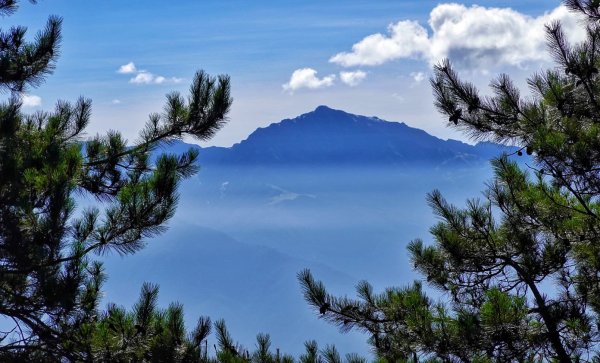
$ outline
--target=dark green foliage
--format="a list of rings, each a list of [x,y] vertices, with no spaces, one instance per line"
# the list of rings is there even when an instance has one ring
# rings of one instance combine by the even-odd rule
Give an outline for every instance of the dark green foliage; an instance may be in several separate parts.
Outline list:
[[[165,310],[156,309],[156,300],[159,287],[145,284],[142,289],[139,301],[130,313],[114,305],[110,305],[105,313],[99,320],[91,337],[91,355],[94,361],[113,362],[147,361],[152,362],[192,362],[207,357],[206,343],[211,327],[210,319],[204,317],[200,318],[195,329],[188,334],[185,328],[183,318],[183,307],[178,304],[172,304]]]
[[[200,71],[195,76],[187,99],[176,93],[169,95],[163,113],[152,115],[134,146],[129,146],[118,132],[112,131],[86,142],[81,138],[91,116],[91,101],[83,98],[73,103],[59,101],[54,111],[22,114],[19,94],[28,86],[36,86],[52,69],[58,53],[61,19],[51,16],[46,27],[30,44],[25,41],[25,28],[19,27],[0,32],[0,88],[10,93],[9,99],[0,105],[0,314],[13,328],[0,334],[0,361],[71,360],[75,361],[91,359],[100,352],[97,342],[101,342],[106,357],[117,342],[100,338],[118,332],[144,342],[150,331],[162,331],[153,336],[151,353],[165,358],[188,355],[188,344],[181,350],[170,350],[184,331],[181,305],[172,305],[164,312],[155,315],[156,287],[145,286],[134,316],[112,305],[104,317],[97,310],[103,280],[102,265],[91,258],[91,254],[132,253],[143,247],[147,239],[164,230],[165,224],[175,211],[179,182],[195,173],[197,153],[191,150],[181,155],[160,155],[153,162],[149,154],[160,145],[188,135],[203,140],[210,138],[224,123],[231,104],[229,77],[214,78]],[[206,321],[202,319],[189,341],[196,349],[208,333]],[[17,1],[0,1],[0,15],[9,15],[16,9]],[[96,201],[95,206],[78,211],[74,197]],[[126,358],[139,353],[122,347],[114,352]]]
[[[308,270],[298,275],[307,300],[323,318],[339,326],[343,331],[358,329],[369,333],[371,344],[380,358],[390,362],[443,361],[447,362],[528,361],[600,361],[600,106],[600,79],[597,74],[600,63],[600,33],[597,1],[565,1],[567,6],[588,16],[588,38],[576,47],[567,43],[559,22],[547,26],[548,46],[557,63],[557,67],[534,76],[528,81],[534,96],[524,99],[506,74],[492,81],[493,97],[482,97],[472,84],[462,81],[447,60],[434,68],[435,75],[431,80],[438,109],[449,118],[449,125],[460,129],[476,139],[513,143],[522,147],[514,156],[500,156],[492,162],[495,177],[487,186],[482,200],[468,200],[464,209],[449,205],[437,190],[428,195],[429,204],[441,221],[431,228],[433,243],[427,244],[420,240],[411,241],[408,248],[415,269],[423,275],[427,283],[442,293],[440,302],[435,302],[422,291],[420,281],[404,288],[392,288],[375,295],[367,283],[358,284],[358,300],[328,295],[322,283],[315,281]],[[524,171],[512,160],[525,154],[533,156],[534,164]]]
[[[37,34],[34,42],[30,43],[25,41],[26,28],[21,26],[12,28],[6,31],[0,31],[0,90],[23,91],[27,85],[39,85],[43,80],[45,75],[49,74],[54,68],[58,53],[58,48],[61,38],[61,18],[53,16],[49,18],[45,29]],[[0,0],[0,17],[10,15],[16,10],[18,5],[16,0]]]
[[[228,363],[292,363],[296,360],[292,356],[280,353],[278,349],[272,350],[270,337],[266,334],[257,334],[256,345],[253,352],[234,342],[223,320],[215,321],[214,326],[208,317],[200,317],[195,329],[188,334],[183,323],[183,310],[181,305],[172,304],[165,310],[158,309],[156,305],[158,286],[144,284],[139,299],[131,311],[113,305],[97,320],[90,344],[90,357],[96,362],[167,362]],[[320,350],[315,342],[305,342],[306,353],[300,357],[300,362],[305,363],[313,362],[342,363],[339,355],[333,345]],[[365,363],[364,359],[354,355],[347,355],[346,363]],[[209,344],[209,337],[213,325],[217,344]]]
[[[129,148],[117,132],[96,138],[84,145],[79,138],[89,119],[91,102],[81,99],[74,105],[59,102],[55,112],[28,116],[20,113],[18,102],[14,98],[0,107],[1,122],[0,135],[0,248],[3,293],[1,299],[0,314],[13,317],[34,336],[56,346],[65,340],[62,335],[85,323],[94,310],[102,278],[101,267],[88,258],[90,253],[103,254],[113,251],[122,254],[132,253],[143,247],[146,239],[164,230],[164,223],[173,215],[177,201],[177,187],[180,181],[195,172],[196,153],[191,151],[179,156],[163,154],[151,164],[148,153],[159,144],[189,134],[205,138],[205,132],[212,132],[225,117],[223,112],[215,119],[213,106],[197,117],[191,117],[190,112],[202,100],[190,98],[190,103],[182,108],[183,117],[174,121],[167,116],[157,116],[150,121],[139,142]],[[95,206],[75,215],[75,203],[73,198],[76,194],[98,200],[102,209]],[[218,86],[211,89],[211,103],[218,102],[221,93],[228,93],[228,81],[223,77]],[[205,79],[204,85],[212,80],[200,71],[195,79]],[[32,336],[24,336],[25,341],[29,342]],[[173,111],[169,105],[165,112]]]

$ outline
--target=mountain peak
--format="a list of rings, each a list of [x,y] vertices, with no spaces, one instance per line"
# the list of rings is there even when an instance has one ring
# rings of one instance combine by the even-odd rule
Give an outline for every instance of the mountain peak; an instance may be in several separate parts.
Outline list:
[[[370,116],[357,115],[349,113],[345,111],[331,108],[325,105],[319,105],[314,111],[301,115],[297,119],[307,118],[328,119],[358,122],[356,121],[365,122],[382,122],[380,121],[389,122],[374,116],[368,117]],[[399,123],[403,125],[405,123]]]
[[[319,105],[319,106],[315,108],[314,112],[324,112],[333,111],[337,111],[325,105]]]
[[[378,165],[385,164],[408,165],[438,165],[442,163],[459,164],[481,161],[479,151],[467,144],[442,140],[428,134],[422,130],[410,127],[402,123],[386,121],[378,118],[358,115],[320,105],[312,111],[291,119],[286,119],[255,131],[247,139],[232,147],[231,154],[236,163],[243,164],[272,163],[286,165],[297,164],[318,165],[352,165],[361,164]]]
[[[325,116],[338,115],[347,115],[347,112],[340,110],[333,109],[325,105],[320,105],[312,112],[310,112],[310,114],[321,117]]]

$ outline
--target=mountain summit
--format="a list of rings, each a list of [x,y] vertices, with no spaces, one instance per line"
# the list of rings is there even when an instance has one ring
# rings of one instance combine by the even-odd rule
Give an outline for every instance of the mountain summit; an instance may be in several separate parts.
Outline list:
[[[201,162],[205,163],[246,164],[290,164],[332,164],[339,165],[372,164],[411,165],[415,164],[430,165],[460,165],[484,162],[501,152],[502,148],[498,145],[483,143],[474,146],[454,140],[442,140],[416,128],[410,127],[403,123],[385,121],[378,118],[356,115],[324,106],[319,106],[315,110],[292,119],[286,119],[255,131],[245,140],[228,148],[208,148],[202,151]]]

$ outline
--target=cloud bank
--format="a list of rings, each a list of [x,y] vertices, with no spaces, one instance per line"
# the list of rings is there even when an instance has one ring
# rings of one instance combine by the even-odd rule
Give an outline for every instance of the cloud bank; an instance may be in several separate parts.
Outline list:
[[[585,38],[585,30],[578,21],[578,16],[568,11],[563,5],[550,12],[537,17],[531,17],[508,8],[490,8],[474,5],[470,7],[454,3],[437,5],[430,13],[427,29],[416,21],[405,20],[389,25],[386,34],[378,33],[367,36],[353,45],[351,51],[338,53],[331,57],[329,61],[344,67],[365,66],[375,66],[399,59],[421,59],[432,65],[447,57],[454,63],[463,66],[493,66],[498,65],[523,66],[526,62],[539,61],[551,61],[546,48],[546,37],[544,25],[556,20],[561,21],[571,41],[579,41]]]

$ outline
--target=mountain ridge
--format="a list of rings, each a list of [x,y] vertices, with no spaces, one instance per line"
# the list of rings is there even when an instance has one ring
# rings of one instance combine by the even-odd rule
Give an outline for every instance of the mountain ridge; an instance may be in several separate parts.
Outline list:
[[[313,165],[388,165],[402,166],[415,165],[440,166],[464,166],[484,163],[504,151],[514,151],[513,148],[486,142],[471,145],[457,140],[443,140],[429,134],[423,130],[409,126],[402,122],[387,121],[374,116],[355,115],[341,110],[337,110],[321,105],[312,111],[293,118],[288,118],[257,129],[244,140],[229,147],[203,147],[187,145],[200,148],[200,163],[208,165],[290,165],[294,164]],[[184,145],[180,143],[169,146],[168,151],[180,151]]]

